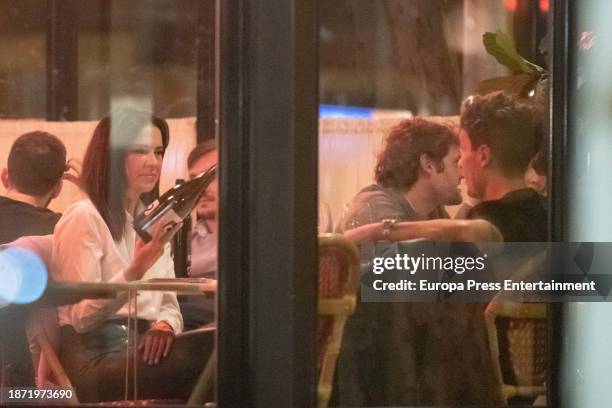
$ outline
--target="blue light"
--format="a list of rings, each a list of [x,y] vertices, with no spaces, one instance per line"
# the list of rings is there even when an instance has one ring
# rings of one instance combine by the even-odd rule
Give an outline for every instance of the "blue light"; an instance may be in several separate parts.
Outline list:
[[[374,113],[374,109],[370,108],[366,108],[350,106],[332,105],[319,105],[319,119],[328,118],[355,118],[368,119],[372,118]]]
[[[0,285],[0,304],[11,303],[22,304],[31,303],[40,298],[46,288],[48,275],[45,265],[35,253],[27,249],[16,247],[11,247],[0,252],[0,275],[2,278],[2,285]]]

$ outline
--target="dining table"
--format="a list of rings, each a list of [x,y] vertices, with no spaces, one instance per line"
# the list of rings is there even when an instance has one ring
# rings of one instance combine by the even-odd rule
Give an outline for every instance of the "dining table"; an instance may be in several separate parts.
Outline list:
[[[84,299],[114,298],[123,293],[128,293],[142,291],[174,291],[178,294],[189,295],[215,295],[217,288],[217,281],[213,279],[203,278],[157,278],[157,279],[133,281],[124,283],[114,282],[49,282],[45,291],[36,304],[47,306],[58,306],[76,303]]]

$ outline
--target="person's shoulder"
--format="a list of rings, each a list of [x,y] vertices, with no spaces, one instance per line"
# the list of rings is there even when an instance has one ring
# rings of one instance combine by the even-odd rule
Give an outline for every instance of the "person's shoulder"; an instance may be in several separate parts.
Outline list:
[[[487,201],[484,201],[477,204],[468,211],[466,219],[472,219],[481,218],[484,216],[495,215],[504,209],[505,205],[501,200],[491,200]]]
[[[60,218],[62,215],[44,207],[40,207],[4,196],[0,196],[0,215],[10,222],[27,222],[25,223],[37,222],[41,224],[41,227],[51,225],[51,229]]]
[[[70,205],[65,211],[64,216],[73,216],[77,214],[95,214],[99,215],[99,214],[96,208],[89,198],[85,198]]]
[[[60,215],[46,208],[39,207],[7,197],[0,196],[0,243],[5,243],[13,241],[18,238],[24,236],[34,236],[51,234],[59,219]]]
[[[505,237],[504,233],[508,226],[510,226],[515,218],[514,212],[512,210],[501,198],[497,200],[493,200],[483,201],[474,206],[468,211],[466,219],[469,220],[484,220],[489,222],[499,229],[503,237]]]
[[[547,212],[542,197],[534,190],[529,188],[525,188],[510,192],[500,199],[489,201],[485,201],[474,207],[475,211],[481,213],[485,212],[494,213],[498,212],[503,215],[508,214],[513,214],[514,216],[545,217]]]
[[[353,203],[364,203],[372,204],[392,202],[397,202],[401,201],[401,196],[400,196],[392,190],[387,188],[384,188],[376,184],[373,184],[369,186],[364,188],[357,194],[353,200]]]
[[[31,213],[36,214],[57,214],[45,207],[39,207],[32,204],[26,202],[13,199],[9,197],[4,196],[0,196],[0,208],[3,212],[10,213],[23,213],[27,214]]]
[[[4,207],[14,205],[14,204],[16,201],[11,199],[8,197],[0,195],[0,207]]]
[[[371,196],[375,196],[381,194],[383,190],[381,187],[376,184],[372,184],[370,185],[365,187],[360,190],[355,196],[354,200],[363,199]]]
[[[47,208],[42,208],[36,207],[36,209],[32,212],[36,214],[35,217],[36,218],[43,222],[43,220],[48,223],[48,225],[54,226],[61,218],[62,214],[51,210]]]
[[[536,202],[541,202],[541,195],[531,188],[523,188],[521,189],[515,190],[505,195],[501,200],[507,203],[513,203]]]
[[[545,240],[547,235],[547,212],[543,203],[537,192],[530,189],[523,189],[510,192],[503,197],[497,200],[484,201],[478,204],[471,209],[468,214],[468,219],[482,219],[490,222],[500,231],[503,237],[505,242],[532,242]]]
[[[510,212],[515,212],[525,206],[529,206],[535,204],[540,206],[541,200],[537,199],[537,194],[534,190],[525,188],[525,189],[514,190],[508,193],[499,199],[482,201],[471,208],[468,214],[468,218],[480,218],[485,215],[505,215]]]
[[[80,228],[86,228],[90,229],[104,223],[104,221],[100,214],[92,202],[87,198],[73,204],[68,207],[61,217],[57,225],[56,230],[64,225],[74,225]]]
[[[55,224],[61,219],[62,215],[61,213],[50,211],[50,212],[48,215],[49,219]]]

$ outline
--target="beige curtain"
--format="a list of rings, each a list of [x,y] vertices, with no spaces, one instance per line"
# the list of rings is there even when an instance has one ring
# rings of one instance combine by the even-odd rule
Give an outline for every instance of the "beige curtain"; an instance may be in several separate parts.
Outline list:
[[[319,123],[319,202],[329,204],[334,225],[338,222],[343,213],[344,207],[360,189],[372,183],[376,157],[382,145],[382,140],[391,127],[407,117],[404,113],[368,119],[321,119]],[[42,130],[58,136],[66,145],[69,157],[82,158],[97,121],[68,122],[52,122],[41,120],[0,120],[0,166],[5,167],[10,147],[18,136],[29,131]],[[170,144],[165,154],[160,187],[162,192],[173,186],[176,178],[187,178],[186,161],[189,153],[196,144],[195,117],[184,118],[168,120],[170,131]],[[64,188],[60,196],[51,203],[50,208],[55,211],[63,212],[69,205],[80,199],[80,192],[70,183],[64,183]],[[457,123],[457,117],[428,117],[428,119],[453,124]],[[0,185],[0,194],[6,194],[4,187]]]
[[[46,131],[57,136],[65,143],[69,157],[82,159],[94,129],[98,121],[62,122],[52,122],[33,119],[31,120],[0,120],[0,166],[5,168],[10,149],[15,139],[23,133],[38,130]],[[165,155],[160,183],[160,191],[164,191],[173,186],[176,178],[187,178],[186,161],[189,153],[195,145],[196,141],[194,117],[177,119],[168,119],[170,134],[170,143]],[[59,197],[51,202],[50,207],[53,211],[63,212],[68,206],[81,198],[81,194],[77,188],[70,183],[64,183],[63,190]],[[0,185],[0,194],[6,194],[6,189]]]

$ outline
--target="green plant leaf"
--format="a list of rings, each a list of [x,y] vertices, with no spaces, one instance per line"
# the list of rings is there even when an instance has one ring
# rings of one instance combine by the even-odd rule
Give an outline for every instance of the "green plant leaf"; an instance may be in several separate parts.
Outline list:
[[[526,73],[538,77],[546,71],[543,68],[528,61],[517,53],[512,37],[500,31],[495,32],[497,33],[487,32],[483,33],[483,43],[488,53],[494,57],[499,63],[509,68],[514,73]]]

